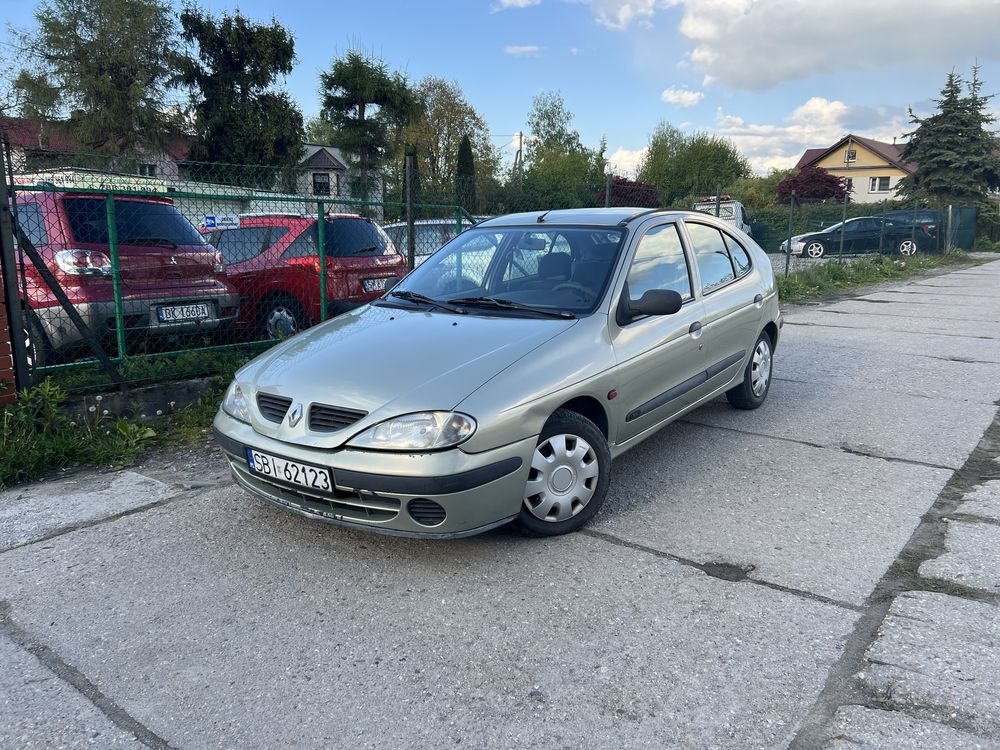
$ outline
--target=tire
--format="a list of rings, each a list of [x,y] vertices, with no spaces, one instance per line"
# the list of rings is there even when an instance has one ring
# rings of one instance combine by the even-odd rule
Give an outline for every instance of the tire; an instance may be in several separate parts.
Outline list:
[[[35,315],[28,311],[24,311],[25,329],[23,333],[29,373],[34,377],[35,368],[42,367],[52,363],[52,353],[51,348],[40,323]]]
[[[916,255],[918,248],[915,240],[908,238],[904,238],[897,246],[897,251],[901,256],[910,257]]]
[[[595,424],[576,412],[559,409],[546,422],[532,457],[532,464],[518,520],[520,527],[529,534],[536,536],[555,536],[573,532],[583,527],[598,512],[606,497],[610,475],[611,456],[606,437]]]
[[[824,256],[826,252],[826,249],[824,243],[818,240],[810,240],[805,243],[802,252],[803,257],[808,257],[814,259],[818,259]]]
[[[260,325],[262,334],[269,339],[281,339],[290,337],[307,327],[307,320],[301,304],[291,296],[283,295],[261,304]]]
[[[753,351],[745,369],[743,381],[737,386],[727,391],[726,395],[729,402],[735,408],[743,410],[750,410],[755,409],[762,405],[766,399],[772,379],[773,343],[766,332],[762,332],[755,343]]]

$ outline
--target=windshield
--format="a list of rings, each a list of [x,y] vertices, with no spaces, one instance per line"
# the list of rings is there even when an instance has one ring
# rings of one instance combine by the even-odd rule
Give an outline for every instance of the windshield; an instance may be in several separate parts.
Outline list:
[[[473,228],[459,235],[417,268],[387,295],[387,301],[394,302],[393,292],[409,292],[439,301],[451,302],[471,308],[469,312],[480,312],[477,307],[488,309],[490,314],[505,313],[524,314],[526,306],[544,311],[577,314],[592,312],[604,294],[625,232],[618,228],[540,227],[519,227]],[[500,305],[497,301],[516,304]]]
[[[203,246],[206,242],[203,238],[175,205],[161,202],[127,200],[114,198],[114,207],[118,242],[123,245]],[[75,197],[64,199],[63,203],[74,239],[79,243],[109,244],[109,240],[106,203],[104,198]]]

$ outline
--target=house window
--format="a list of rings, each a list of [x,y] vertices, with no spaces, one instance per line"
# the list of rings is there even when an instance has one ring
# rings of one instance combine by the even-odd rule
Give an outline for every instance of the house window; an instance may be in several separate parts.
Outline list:
[[[853,184],[853,178],[845,178],[845,188],[848,194],[849,193],[853,192],[854,187]]]
[[[855,149],[848,149],[845,154],[845,163],[851,163],[857,161],[857,153]]]
[[[313,193],[316,195],[330,195],[330,177],[329,173],[313,173],[312,177],[313,181]]]
[[[890,177],[886,176],[887,177],[871,177],[870,180],[869,193],[883,192],[888,192],[890,188]]]
[[[335,194],[338,198],[342,195],[341,190],[341,177],[340,173],[335,173],[335,190],[336,190]]]
[[[156,177],[156,165],[151,163],[142,163],[138,165],[138,175],[146,177]]]

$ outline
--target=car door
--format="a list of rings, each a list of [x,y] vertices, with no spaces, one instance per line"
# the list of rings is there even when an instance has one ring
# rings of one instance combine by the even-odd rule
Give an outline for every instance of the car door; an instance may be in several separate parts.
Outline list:
[[[716,390],[732,380],[742,367],[750,348],[755,341],[761,327],[763,300],[759,280],[747,251],[734,235],[718,227],[686,219],[684,226],[687,241],[697,264],[703,305],[703,344],[706,362],[706,393]]]
[[[863,253],[878,252],[881,238],[881,230],[879,222],[870,218],[860,218],[852,222],[852,229],[850,251],[854,253]]]
[[[616,443],[621,444],[677,414],[705,392],[705,364],[702,346],[703,302],[696,296],[690,261],[684,250],[678,224],[660,222],[642,229],[629,262],[624,284],[616,298],[616,309],[626,297],[637,301],[649,289],[671,289],[681,294],[683,304],[680,311],[672,315],[646,316],[631,320],[618,316],[613,308],[609,321],[610,334],[617,363],[616,389],[621,403]]]

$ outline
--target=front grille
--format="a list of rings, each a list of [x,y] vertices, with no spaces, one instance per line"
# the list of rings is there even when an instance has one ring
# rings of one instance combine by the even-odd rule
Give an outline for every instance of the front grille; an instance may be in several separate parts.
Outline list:
[[[439,504],[431,500],[424,498],[414,498],[407,505],[407,510],[411,517],[419,524],[426,526],[435,526],[441,524],[445,519],[446,513],[444,508]]]
[[[263,393],[257,393],[257,400],[258,407],[263,417],[268,420],[279,424],[284,418],[292,402],[292,398]]]
[[[321,432],[334,432],[345,428],[367,416],[367,412],[319,404],[311,404],[309,418],[309,428],[314,431]]]

